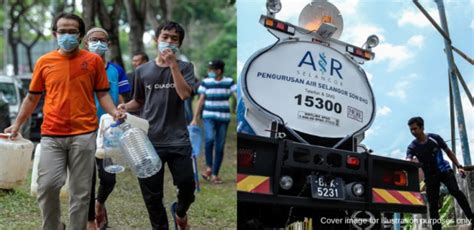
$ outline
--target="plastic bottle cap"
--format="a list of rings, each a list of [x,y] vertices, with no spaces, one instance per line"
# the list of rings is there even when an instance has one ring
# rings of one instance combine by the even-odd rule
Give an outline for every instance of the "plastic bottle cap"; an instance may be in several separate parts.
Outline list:
[[[122,124],[124,121],[119,119],[120,120],[118,120],[110,125],[112,127],[116,127]]]

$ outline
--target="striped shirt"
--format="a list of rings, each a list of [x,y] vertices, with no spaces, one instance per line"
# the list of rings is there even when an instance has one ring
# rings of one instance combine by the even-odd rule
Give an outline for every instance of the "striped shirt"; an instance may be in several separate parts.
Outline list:
[[[237,87],[234,82],[232,78],[224,77],[219,81],[213,78],[205,78],[202,82],[198,89],[198,94],[204,94],[205,98],[202,116],[203,119],[212,119],[222,121],[230,121],[230,110],[229,99],[233,92],[236,92]]]

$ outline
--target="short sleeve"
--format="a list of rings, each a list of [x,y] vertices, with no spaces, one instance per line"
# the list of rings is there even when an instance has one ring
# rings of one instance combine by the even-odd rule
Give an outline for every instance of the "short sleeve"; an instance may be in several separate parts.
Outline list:
[[[42,59],[39,59],[35,66],[34,70],[32,74],[32,79],[29,88],[29,93],[34,94],[42,94],[45,89],[45,80],[43,74],[43,63]]]
[[[193,87],[195,83],[194,67],[192,63],[185,63],[185,64],[183,67],[182,71],[181,71],[185,81],[187,82],[189,86]]]
[[[94,90],[97,92],[109,91],[110,87],[108,81],[106,70],[104,67],[102,60],[97,56],[95,59],[96,65],[96,72]]]
[[[115,65],[114,63],[114,65],[117,69],[119,77],[119,84],[118,82],[119,90],[119,94],[122,94],[130,92],[131,88],[129,83],[128,78],[123,68],[118,65]]]
[[[447,150],[448,147],[446,143],[442,137],[438,135],[434,134],[433,133],[433,137],[438,143],[438,145],[441,149],[446,150]]]
[[[232,79],[232,84],[230,88],[230,89],[232,92],[236,92],[237,90],[237,86],[233,80]]]
[[[207,88],[206,87],[206,83],[203,81],[198,88],[197,91],[198,94],[203,94],[205,93]]]

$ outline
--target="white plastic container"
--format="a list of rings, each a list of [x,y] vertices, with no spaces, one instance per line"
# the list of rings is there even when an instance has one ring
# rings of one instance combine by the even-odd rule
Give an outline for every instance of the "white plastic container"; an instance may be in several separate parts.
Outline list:
[[[9,140],[9,134],[5,134],[1,133],[0,136],[0,189],[12,189],[20,185],[26,181],[29,169],[31,165],[31,156],[34,146],[34,144],[29,140],[25,139],[20,136],[14,140]]]
[[[105,114],[101,116],[99,124],[99,128],[96,143],[96,152],[95,156],[100,159],[104,159],[104,150],[103,141],[104,131],[113,123],[114,123],[112,116],[111,117],[109,114]],[[142,130],[146,133],[148,133],[149,125],[148,121],[145,119],[126,113],[126,122],[133,126]]]
[[[38,172],[38,168],[41,152],[41,144],[37,144],[35,151],[33,164],[32,175],[30,191],[30,195],[35,196],[37,195],[37,191],[38,183],[37,185]],[[68,187],[69,181],[69,175],[67,175],[67,177],[65,185],[61,188],[60,193],[60,197],[63,198],[67,198],[69,194],[69,185]]]

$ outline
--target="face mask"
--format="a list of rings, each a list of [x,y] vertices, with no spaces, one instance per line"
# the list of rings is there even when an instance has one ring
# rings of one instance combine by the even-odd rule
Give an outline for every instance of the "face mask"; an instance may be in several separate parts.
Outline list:
[[[216,73],[214,72],[208,72],[208,77],[211,78],[216,78]]]
[[[61,34],[63,35],[58,35],[57,42],[58,42],[58,46],[66,52],[69,52],[73,50],[79,46],[78,35],[76,34]]]
[[[89,51],[93,52],[101,56],[103,56],[106,52],[108,49],[107,43],[101,42],[102,41],[97,41],[95,42],[89,42]]]
[[[168,43],[169,42],[164,42],[160,41],[158,45],[159,52],[162,53],[164,50],[169,48],[170,49],[174,52],[172,53],[176,53],[180,50],[179,49],[176,45]]]

